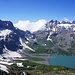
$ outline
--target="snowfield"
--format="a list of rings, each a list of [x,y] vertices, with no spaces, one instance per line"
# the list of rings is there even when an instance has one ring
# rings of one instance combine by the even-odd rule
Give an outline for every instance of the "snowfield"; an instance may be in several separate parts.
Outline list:
[[[18,52],[14,51],[5,50],[4,54],[2,54],[4,57],[8,58],[12,58],[13,59],[18,57],[21,58],[22,57]]]
[[[1,65],[0,63],[0,69],[8,73],[9,73],[7,69],[8,69],[5,65]]]
[[[19,67],[23,67],[23,64],[21,63],[17,63],[18,68]]]
[[[0,36],[3,36],[3,38],[0,38],[0,40],[4,39],[4,41],[7,35],[8,35],[13,31],[6,29],[5,30],[1,30],[0,32]]]
[[[24,43],[23,43],[21,38],[20,37],[20,41],[23,47],[23,49],[27,48],[28,49],[34,52],[36,51],[34,50],[28,46]]]

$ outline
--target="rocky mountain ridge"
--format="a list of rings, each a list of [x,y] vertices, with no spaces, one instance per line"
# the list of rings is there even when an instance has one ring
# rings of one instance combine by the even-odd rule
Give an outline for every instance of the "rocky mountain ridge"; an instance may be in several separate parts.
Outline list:
[[[5,49],[5,46],[8,50],[15,51],[16,51],[20,49],[23,49],[23,45],[20,43],[24,42],[25,44],[31,41],[32,39],[34,42],[35,37],[36,36],[29,31],[26,31],[26,32],[14,27],[12,22],[10,21],[4,21],[0,20],[0,53],[3,53],[3,49]],[[22,42],[20,42],[20,37],[22,40]]]
[[[23,60],[27,60],[28,56],[27,54],[23,53],[26,49],[33,51],[36,51],[34,50],[27,45],[30,41],[31,42],[34,43],[35,41],[35,35],[31,33],[31,32],[27,30],[28,31],[23,31],[13,26],[13,23],[10,21],[4,21],[0,20],[0,74],[2,75],[6,74],[4,75],[12,75],[9,73],[11,73],[9,68],[12,68],[9,66],[15,63],[17,66],[17,64],[20,65],[21,67],[22,63],[20,63],[18,64],[19,63],[14,61],[21,60],[19,61]],[[18,70],[18,75],[28,75],[26,73],[22,71],[23,72],[19,72]],[[16,73],[12,74],[14,75]]]
[[[59,21],[55,20],[56,21],[50,20],[52,21],[47,22],[45,26],[45,29],[44,30],[40,30],[36,32],[33,33],[37,36],[38,41],[39,40],[42,40],[41,45],[42,43],[47,46],[48,46],[47,43],[47,42],[51,42],[48,44],[52,43],[53,47],[49,47],[48,50],[51,54],[52,51],[52,53],[65,54],[70,55],[68,54],[73,55],[75,55],[75,49],[74,51],[75,47],[74,49],[75,41],[75,25],[74,20],[71,24],[71,22],[67,22],[63,21],[60,23]]]
[[[62,49],[62,50],[67,52],[67,50],[70,50],[71,52],[70,48],[71,50],[71,47],[74,52],[73,46],[75,43],[75,36],[74,38],[75,34],[75,21],[71,22],[68,22],[64,21],[60,22],[56,20],[54,21],[55,20],[51,20],[45,24],[45,28],[41,30],[39,30],[35,32],[31,33],[31,32],[27,30],[25,31],[23,31],[13,26],[13,23],[10,21],[4,21],[0,20],[0,53],[3,53],[3,50],[6,49],[13,51],[24,50],[28,48],[28,49],[32,51],[37,51],[39,48],[39,46],[42,47],[40,46],[47,47],[48,45],[49,49],[48,47],[47,50],[51,50],[50,49],[54,51],[52,52],[58,52],[54,49],[56,48],[57,50],[57,48]],[[55,45],[51,48],[49,46],[51,45]],[[47,44],[48,43],[50,44]]]

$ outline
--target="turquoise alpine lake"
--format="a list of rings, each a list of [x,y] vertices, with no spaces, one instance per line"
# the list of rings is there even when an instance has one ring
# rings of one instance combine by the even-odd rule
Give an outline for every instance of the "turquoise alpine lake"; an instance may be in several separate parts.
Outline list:
[[[54,54],[50,54],[50,58],[51,56],[50,61],[50,65],[63,66],[65,66],[71,68],[75,68],[75,56],[70,56],[60,55]]]

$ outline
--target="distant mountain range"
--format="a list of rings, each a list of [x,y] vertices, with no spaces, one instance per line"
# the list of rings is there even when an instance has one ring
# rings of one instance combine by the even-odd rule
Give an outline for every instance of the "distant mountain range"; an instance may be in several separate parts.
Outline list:
[[[17,28],[12,25],[14,24],[10,21],[4,21],[0,20],[0,53],[3,54],[1,53],[6,52],[5,50],[7,49],[11,51],[15,51],[26,50],[30,50],[36,52],[43,52],[43,50],[50,53],[66,54],[68,54],[75,55],[74,44],[75,46],[75,21],[71,22],[68,22],[64,21],[60,22],[56,20],[51,20],[45,24],[45,28],[32,33],[29,31],[28,30],[24,31]]]
[[[60,22],[56,20],[54,20],[56,21],[52,20],[48,22],[47,22],[45,26],[45,29],[44,30],[40,30],[36,32],[33,33],[37,36],[37,40],[40,40],[39,43],[42,42],[40,43],[45,45],[45,48],[43,48],[47,51],[45,52],[53,53],[62,54],[71,55],[75,55],[75,46],[74,48],[75,44],[75,21],[71,22],[66,22],[64,21]],[[44,47],[43,45],[42,48]]]

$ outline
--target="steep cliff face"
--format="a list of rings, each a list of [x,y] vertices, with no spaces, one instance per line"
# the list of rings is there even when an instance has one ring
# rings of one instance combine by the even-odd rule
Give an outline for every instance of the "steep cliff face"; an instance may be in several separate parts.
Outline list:
[[[35,38],[35,35],[30,32],[30,31],[23,31],[18,29],[18,28],[16,28],[13,26],[13,23],[11,21],[2,21],[2,20],[0,20],[0,53],[3,53],[3,49],[7,48],[8,50],[11,50],[11,51],[16,51],[20,49],[23,49],[23,45],[22,44],[23,41],[26,44],[27,42],[30,42],[30,40],[33,40],[34,41]],[[22,39],[22,42],[20,42],[20,38]],[[29,40],[29,39],[31,39]]]

